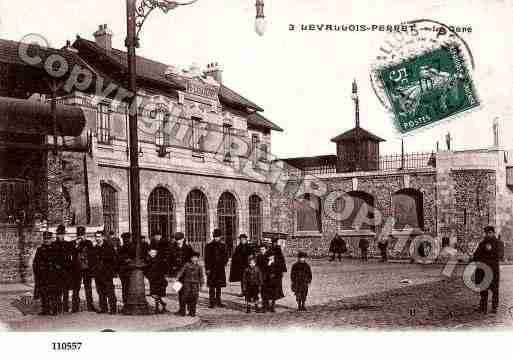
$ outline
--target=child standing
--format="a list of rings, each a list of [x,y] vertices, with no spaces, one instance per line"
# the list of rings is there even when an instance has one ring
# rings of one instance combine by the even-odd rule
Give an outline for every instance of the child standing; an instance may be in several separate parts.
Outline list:
[[[166,305],[168,304],[161,299],[166,296],[166,290],[168,283],[165,275],[169,272],[169,268],[164,251],[160,248],[150,250],[149,255],[149,263],[146,269],[145,274],[149,281],[150,287],[150,296],[154,299],[155,305],[155,314],[158,314],[167,312]],[[161,305],[162,309],[159,309]]]
[[[306,311],[305,302],[307,297],[308,291],[309,286],[312,280],[312,274],[311,269],[308,263],[306,263],[306,259],[307,255],[303,252],[298,252],[298,261],[292,266],[291,275],[292,291],[295,293],[298,306],[298,311]]]
[[[205,284],[203,268],[198,264],[199,257],[199,253],[193,252],[190,259],[178,273],[177,278],[183,285],[181,290],[186,307],[190,316],[193,317],[196,315],[196,307],[199,296],[200,288]]]
[[[256,259],[254,256],[250,256],[248,259],[249,266],[244,270],[242,281],[243,285],[245,298],[246,302],[246,312],[249,313],[251,312],[250,307],[251,303],[255,302],[255,311],[258,311],[257,305],[258,299],[263,283],[263,276],[261,270],[257,267],[256,263]]]

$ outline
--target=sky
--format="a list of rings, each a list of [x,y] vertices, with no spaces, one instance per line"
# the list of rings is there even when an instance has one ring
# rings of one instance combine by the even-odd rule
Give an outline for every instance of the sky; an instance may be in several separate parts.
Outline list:
[[[472,33],[459,33],[468,44],[475,60],[475,68],[471,74],[481,103],[480,107],[431,128],[416,132],[404,138],[406,152],[431,152],[439,140],[441,148],[445,148],[445,134],[449,131],[453,139],[453,150],[491,147],[492,143],[492,120],[498,117],[501,129],[500,145],[508,149],[513,148],[512,138],[506,134],[511,131],[513,69],[511,43],[511,6],[507,1],[487,0],[430,0],[417,1],[409,0],[383,1],[371,0],[348,1],[330,0],[264,0],[268,31],[261,37],[254,32],[255,0],[199,0],[194,5],[179,8],[167,14],[155,11],[147,21],[141,33],[141,45],[137,54],[163,62],[186,67],[195,62],[201,65],[216,61],[224,67],[223,80],[225,84],[264,108],[264,115],[284,129],[284,133],[274,132],[271,151],[278,157],[310,156],[335,153],[335,146],[330,139],[354,126],[354,110],[351,98],[351,83],[355,78],[359,85],[361,126],[388,141],[381,144],[381,153],[400,153],[400,136],[393,127],[390,114],[373,92],[369,78],[372,65],[388,35],[380,32],[361,32],[289,31],[290,24],[396,24],[406,21],[423,18],[463,27],[472,26]],[[18,40],[30,33],[42,34],[53,47],[60,47],[77,35],[91,40],[99,24],[106,23],[114,33],[113,46],[123,49],[126,30],[125,0],[35,0],[15,1],[0,0],[0,38]]]

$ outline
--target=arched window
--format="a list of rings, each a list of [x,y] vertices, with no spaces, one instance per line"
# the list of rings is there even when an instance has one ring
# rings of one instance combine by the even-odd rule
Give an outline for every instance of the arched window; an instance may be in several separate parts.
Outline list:
[[[16,220],[29,215],[30,203],[31,183],[25,180],[5,179],[0,179],[0,223],[14,223]]]
[[[118,213],[117,196],[117,192],[115,188],[108,184],[102,182],[101,187],[101,192],[103,209],[104,229],[106,233],[113,232],[117,235],[118,233]]]
[[[371,194],[361,191],[350,191],[344,196],[337,198],[334,210],[340,217],[338,221],[338,228],[344,230],[359,229],[370,230],[374,231],[374,217],[373,213],[374,209],[374,198]]]
[[[237,212],[237,203],[236,199],[232,193],[228,192],[224,192],[221,196],[218,202],[218,208],[217,212],[218,220],[218,228],[222,231],[227,248],[228,251],[231,255],[233,248],[234,244],[236,241],[238,223]]]
[[[395,228],[399,229],[403,229],[408,226],[409,227],[423,229],[424,227],[423,200],[423,196],[421,192],[415,189],[408,188],[397,191],[392,197],[393,211],[395,222]]]
[[[187,196],[185,204],[185,219],[186,237],[190,245],[203,256],[204,252],[204,247],[206,243],[208,235],[208,225],[209,221],[208,212],[208,202],[204,193],[199,190],[193,190]]]
[[[149,231],[148,233],[151,237],[155,232],[160,232],[164,238],[170,239],[175,231],[175,207],[173,198],[170,192],[165,188],[161,187],[157,187],[150,194],[148,202],[148,219]]]
[[[297,215],[297,231],[315,231],[322,232],[321,206],[321,202],[320,198],[312,194],[307,193],[302,196],[296,201],[297,209],[296,211]]]
[[[257,195],[252,195],[249,199],[249,227],[250,231],[249,236],[251,242],[254,243],[260,244],[262,240],[263,224],[263,212],[262,199]]]

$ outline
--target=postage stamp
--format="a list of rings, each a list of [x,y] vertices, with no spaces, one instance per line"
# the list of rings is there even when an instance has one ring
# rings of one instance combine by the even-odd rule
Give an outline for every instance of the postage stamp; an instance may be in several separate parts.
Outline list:
[[[461,54],[461,50],[457,44],[451,44],[434,50],[428,51],[393,65],[385,66],[378,71],[379,78],[384,86],[385,92],[393,113],[396,127],[402,134],[437,122],[458,113],[477,107],[479,103],[470,73]]]

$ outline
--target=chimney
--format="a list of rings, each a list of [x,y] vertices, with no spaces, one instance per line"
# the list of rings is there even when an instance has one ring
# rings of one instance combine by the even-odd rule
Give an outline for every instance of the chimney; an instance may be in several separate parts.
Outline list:
[[[216,62],[217,63],[211,63],[207,64],[207,67],[204,73],[205,73],[206,76],[210,76],[214,78],[217,82],[221,84],[222,82],[222,74],[223,70],[221,66]]]
[[[104,25],[99,25],[99,29],[93,34],[95,38],[95,40],[98,45],[103,48],[109,53],[112,49],[112,39],[113,33],[107,26],[107,24],[102,24]]]

